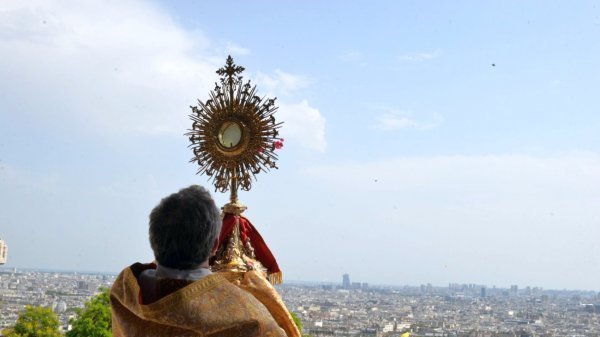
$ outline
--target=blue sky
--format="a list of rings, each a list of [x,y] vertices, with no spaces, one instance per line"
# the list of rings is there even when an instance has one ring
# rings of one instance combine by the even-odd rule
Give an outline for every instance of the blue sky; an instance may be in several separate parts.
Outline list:
[[[462,282],[501,286],[518,285],[599,290],[600,237],[600,104],[597,93],[600,86],[600,7],[595,2],[425,2],[421,1],[343,2],[159,2],[125,1],[103,2],[0,2],[0,236],[9,243],[9,266],[117,272],[130,263],[153,259],[147,240],[147,215],[162,197],[191,184],[209,185],[205,177],[196,176],[184,134],[189,126],[189,105],[207,96],[228,53],[247,69],[244,76],[258,84],[259,93],[278,97],[278,119],[284,121],[285,148],[280,152],[279,170],[259,175],[253,189],[239,196],[250,207],[246,215],[258,227],[276,255],[288,280],[339,281],[346,271],[354,281],[391,284],[409,284]],[[219,204],[226,202],[226,195],[214,194]]]

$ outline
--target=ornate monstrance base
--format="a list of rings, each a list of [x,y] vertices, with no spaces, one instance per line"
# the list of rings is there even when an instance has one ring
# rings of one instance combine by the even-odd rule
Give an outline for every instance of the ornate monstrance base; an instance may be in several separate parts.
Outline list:
[[[223,226],[221,231],[219,247],[215,256],[211,261],[211,269],[216,272],[237,272],[241,273],[253,270],[259,270],[273,284],[280,284],[282,281],[282,274],[272,254],[264,242],[261,236],[248,219],[240,214],[247,208],[245,206],[236,201],[228,204],[223,207]]]

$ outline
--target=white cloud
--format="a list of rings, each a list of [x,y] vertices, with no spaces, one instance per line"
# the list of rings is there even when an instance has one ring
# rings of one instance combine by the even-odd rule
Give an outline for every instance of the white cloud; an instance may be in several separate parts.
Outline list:
[[[2,3],[0,10],[0,75],[3,80],[0,89],[11,94],[0,103],[2,111],[19,111],[35,115],[39,121],[62,119],[86,130],[101,133],[130,132],[182,134],[188,126],[189,106],[208,91],[217,77],[215,70],[223,63],[224,55],[216,55],[210,41],[199,32],[189,32],[179,26],[159,8],[148,2],[134,1],[105,3],[91,1],[72,3],[50,1],[28,2]]]
[[[341,60],[347,62],[360,63],[361,65],[365,64],[362,62],[364,59],[364,53],[357,51],[351,50],[353,51],[348,51],[341,54],[340,57]]]
[[[212,41],[200,32],[186,30],[175,22],[162,10],[149,2],[135,1],[105,3],[92,1],[70,4],[58,1],[40,1],[36,2],[9,2],[0,4],[0,90],[6,94],[0,102],[0,112],[11,111],[16,115],[31,115],[38,123],[49,124],[54,123],[64,127],[80,128],[87,132],[109,135],[129,133],[182,135],[189,126],[189,107],[199,98],[204,100],[218,78],[214,71],[222,66],[227,53],[242,55],[250,53],[248,49],[231,42]],[[289,97],[311,84],[308,78],[277,69],[272,74],[258,73],[256,80],[247,74],[245,78],[260,83],[259,92],[274,92],[281,103],[279,120],[284,120],[288,140],[321,151],[325,148],[324,133],[324,120],[319,111],[301,98]]]
[[[413,118],[409,117],[410,113],[404,113],[394,109],[384,108],[387,112],[376,117],[376,123],[373,127],[378,130],[387,131],[411,128],[422,130],[436,127],[443,122],[442,116],[436,113],[432,117],[429,121],[418,121]]]
[[[405,128],[412,127],[417,127],[418,125],[416,122],[408,118],[392,114],[385,114],[377,117],[377,123],[376,128],[383,130],[392,130]]]
[[[502,226],[517,227],[524,221],[522,215],[554,214],[592,222],[600,216],[596,205],[600,200],[597,192],[600,188],[600,155],[593,153],[572,153],[551,157],[516,154],[494,155],[466,155],[419,157],[401,157],[366,163],[342,163],[314,166],[306,171],[307,175],[314,177],[340,194],[371,195],[374,203],[410,204],[422,209],[439,210],[453,210],[471,216],[485,214],[486,218]],[[432,221],[441,222],[446,220],[431,214]],[[565,223],[555,225],[562,226],[572,222],[568,218]],[[503,221],[514,222],[502,224]]]
[[[442,53],[438,50],[431,52],[423,52],[407,53],[399,55],[398,58],[399,61],[414,61],[419,62],[426,61],[439,57]]]
[[[325,152],[327,145],[325,134],[325,119],[322,115],[319,110],[309,105],[308,101],[304,100],[299,103],[294,104],[280,103],[278,114],[278,118],[285,122],[282,128],[282,136],[286,139],[290,139],[298,143],[307,148],[321,152]]]
[[[256,82],[260,90],[266,90],[268,96],[277,96],[279,108],[277,115],[278,120],[285,121],[282,130],[282,135],[285,139],[298,144],[305,148],[322,152],[326,150],[327,145],[325,133],[325,128],[326,120],[318,108],[311,106],[307,99],[301,99],[298,103],[296,100],[297,93],[306,88],[312,83],[306,76],[293,74],[276,69],[272,75],[265,74],[259,72],[256,76]]]
[[[333,163],[326,165],[316,165],[304,172],[306,181],[333,200],[312,213],[319,214],[319,223],[339,224],[340,233],[355,232],[361,235],[347,235],[343,241],[349,248],[371,241],[376,249],[362,251],[350,258],[373,261],[372,267],[384,270],[389,261],[381,258],[402,252],[408,255],[407,268],[426,266],[427,277],[437,277],[436,283],[475,277],[489,284],[535,284],[547,287],[574,287],[592,290],[600,278],[590,266],[597,265],[600,212],[600,153],[574,153],[549,157],[516,154],[496,155],[469,155],[393,158],[372,162]],[[585,275],[576,281],[572,276],[575,270],[583,270]],[[333,263],[349,259],[347,255]]]
[[[437,189],[446,193],[460,190],[465,195],[474,192],[480,192],[488,195],[529,197],[531,192],[545,199],[560,198],[569,195],[577,199],[592,196],[599,198],[595,191],[600,190],[600,155],[593,153],[574,153],[551,157],[547,157],[515,154],[468,156],[464,155],[421,157],[408,157],[392,158],[376,162],[360,163],[338,163],[331,165],[314,166],[307,171],[310,175],[321,178],[342,188],[349,188],[398,190]],[[372,185],[374,177],[382,185]],[[353,186],[347,186],[347,181],[353,181]]]
[[[287,73],[276,68],[273,75],[269,75],[258,71],[256,78],[256,83],[262,88],[274,93],[287,95],[299,90],[306,88],[310,85],[310,80],[306,76]]]
[[[247,55],[251,53],[252,52],[248,49],[235,44],[230,42],[229,42],[225,44],[225,49],[228,54],[237,55]]]

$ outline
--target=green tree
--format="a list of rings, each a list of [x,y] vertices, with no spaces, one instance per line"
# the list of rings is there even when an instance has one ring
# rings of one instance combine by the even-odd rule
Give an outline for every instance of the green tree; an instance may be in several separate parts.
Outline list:
[[[290,311],[290,314],[295,324],[300,331],[302,331],[302,324],[301,320],[295,313]]]
[[[295,313],[290,311],[291,312],[289,312],[295,324],[302,333],[302,322],[300,318]],[[301,335],[304,337],[310,337],[312,336],[307,334],[305,335]]]
[[[20,315],[14,327],[5,331],[6,337],[62,337],[58,329],[60,324],[58,318],[50,308],[39,307],[35,306],[26,306],[24,311]]]
[[[111,324],[111,312],[109,296],[109,289],[101,289],[102,292],[85,303],[84,309],[77,309],[78,318],[71,321],[72,329],[66,333],[66,337],[112,337]]]

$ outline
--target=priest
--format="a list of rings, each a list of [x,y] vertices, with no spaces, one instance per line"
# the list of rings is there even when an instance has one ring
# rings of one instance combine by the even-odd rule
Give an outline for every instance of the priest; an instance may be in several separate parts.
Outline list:
[[[148,264],[136,263],[124,269],[117,278],[110,292],[113,332],[114,337],[145,336],[280,336],[296,337],[301,336],[280,297],[260,270],[249,270],[242,273],[229,273],[211,272],[208,259],[215,254],[219,245],[221,222],[219,212],[208,191],[199,186],[190,186],[163,199],[150,213],[149,240],[155,256],[155,262]]]

